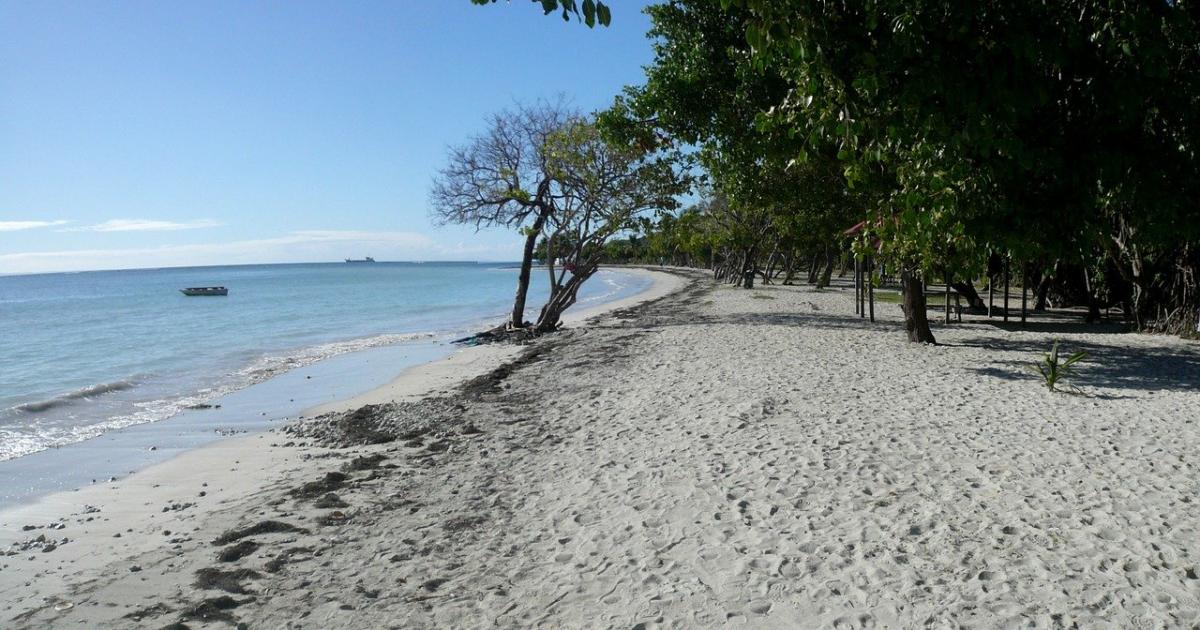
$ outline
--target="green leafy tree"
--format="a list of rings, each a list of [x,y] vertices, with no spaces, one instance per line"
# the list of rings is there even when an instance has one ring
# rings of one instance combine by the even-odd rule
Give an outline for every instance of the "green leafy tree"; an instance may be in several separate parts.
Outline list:
[[[797,158],[834,144],[848,183],[857,186],[879,172],[894,180],[894,187],[871,208],[870,232],[881,239],[884,255],[905,271],[910,316],[925,306],[917,300],[922,273],[976,275],[994,250],[1022,262],[1065,258],[1083,263],[1106,250],[1138,288],[1144,248],[1179,252],[1181,244],[1196,238],[1195,204],[1198,75],[1198,17],[1188,2],[1147,3],[1089,0],[1055,3],[916,3],[899,0],[855,0],[835,4],[811,0],[725,0],[725,8],[750,14],[744,33],[757,66],[777,72],[789,86],[787,97],[762,110],[764,128],[806,140]],[[928,327],[909,319],[910,339],[932,342]],[[1175,225],[1171,235],[1156,229]]]
[[[508,324],[512,328],[523,327],[526,302],[536,244],[548,222],[567,199],[558,181],[551,139],[580,120],[580,115],[564,103],[543,101],[532,105],[524,105],[492,115],[485,132],[450,150],[446,164],[435,177],[430,192],[431,212],[435,221],[444,224],[474,225],[477,229],[499,227],[517,230],[524,238],[523,255],[514,302]]]
[[[851,198],[840,170],[832,167],[832,152],[814,153],[810,159],[794,159],[801,142],[787,134],[764,132],[760,124],[761,113],[786,98],[789,88],[783,77],[771,67],[752,63],[752,52],[744,36],[751,15],[744,11],[723,9],[717,0],[692,0],[648,7],[655,59],[646,69],[646,85],[625,90],[611,109],[627,122],[621,130],[635,142],[653,146],[678,142],[695,148],[694,158],[708,175],[716,195],[706,214],[710,237],[720,260],[716,275],[750,288],[756,274],[768,281],[774,259],[797,259],[797,248],[815,249],[828,254],[839,232],[854,222],[856,201]]]
[[[676,197],[687,188],[686,179],[678,173],[672,161],[605,138],[594,122],[577,121],[556,132],[547,144],[548,166],[562,195],[545,228],[545,261],[551,290],[534,329],[541,334],[558,328],[563,313],[575,303],[579,289],[597,270],[605,252],[605,244],[615,236],[637,229],[640,217],[652,212],[673,210],[677,204]]]

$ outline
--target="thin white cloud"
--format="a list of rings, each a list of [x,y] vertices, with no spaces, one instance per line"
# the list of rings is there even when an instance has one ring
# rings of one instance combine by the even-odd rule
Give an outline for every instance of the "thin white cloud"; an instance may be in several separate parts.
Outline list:
[[[30,221],[0,221],[0,232],[16,231],[63,225],[70,222],[63,220],[46,221],[32,220]]]
[[[77,228],[71,231],[118,232],[175,231],[219,227],[222,223],[209,219],[202,219],[185,222],[178,222],[158,220],[138,219],[113,219],[98,224]]]
[[[279,237],[228,242],[119,249],[101,249],[31,252],[0,254],[0,274],[207,265],[339,261],[348,257],[358,258],[369,255],[381,261],[418,260],[512,260],[520,257],[519,239],[500,245],[442,244],[422,233],[319,230],[293,232]]]

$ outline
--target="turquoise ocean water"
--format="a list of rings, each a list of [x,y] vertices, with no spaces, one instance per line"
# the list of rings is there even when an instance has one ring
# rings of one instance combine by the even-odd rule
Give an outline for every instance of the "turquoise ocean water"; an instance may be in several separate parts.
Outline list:
[[[0,276],[0,461],[86,440],[121,428],[167,420],[193,405],[209,402],[281,374],[343,354],[405,344],[419,344],[461,336],[504,318],[515,290],[516,268],[494,263],[335,263],[158,269],[13,276]],[[650,281],[630,274],[603,271],[585,285],[578,309],[643,291]],[[177,290],[185,286],[228,286],[228,297],[185,297]],[[529,301],[532,318],[547,290],[536,271]]]

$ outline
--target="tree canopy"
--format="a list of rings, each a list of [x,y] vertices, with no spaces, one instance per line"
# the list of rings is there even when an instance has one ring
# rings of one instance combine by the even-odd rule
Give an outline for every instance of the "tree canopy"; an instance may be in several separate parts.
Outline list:
[[[492,115],[484,132],[449,150],[447,160],[435,177],[430,190],[431,213],[437,222],[515,229],[524,237],[525,243],[514,302],[507,329],[541,332],[557,329],[562,312],[574,304],[579,287],[595,273],[608,239],[636,229],[647,213],[672,211],[688,184],[672,154],[652,151],[606,137],[592,116],[584,116],[562,102],[543,102],[517,106]],[[535,257],[545,260],[551,293],[535,323],[524,322],[525,304]]]
[[[1141,326],[1174,328],[1195,301],[1171,287],[1195,272],[1196,212],[1200,99],[1200,29],[1192,3],[1091,0],[1013,5],[1006,2],[951,3],[898,0],[678,0],[650,7],[655,55],[643,85],[629,89],[616,100],[634,134],[654,129],[672,140],[693,144],[715,188],[745,219],[744,229],[761,221],[749,208],[774,208],[770,240],[811,250],[814,240],[833,240],[836,228],[865,220],[856,251],[877,256],[915,279],[948,275],[969,279],[986,273],[996,254],[1043,273],[1076,268],[1087,275],[1090,299],[1120,302]],[[803,246],[787,234],[790,227],[811,241]]]
[[[1200,14],[1191,0],[1073,0],[1033,3],[888,0],[674,0],[648,7],[654,55],[643,84],[626,88],[599,118],[599,130],[616,143],[689,161],[703,171],[705,199],[688,211],[642,224],[642,248],[690,258],[706,254],[717,276],[751,287],[755,276],[771,283],[781,268],[786,283],[802,267],[817,285],[846,254],[877,259],[902,280],[910,339],[934,341],[924,318],[923,282],[931,278],[953,282],[978,307],[973,281],[1012,264],[1037,288],[1041,305],[1049,292],[1085,303],[1091,320],[1102,306],[1115,305],[1138,328],[1179,332],[1193,329],[1200,306],[1200,221],[1196,212],[1200,180]],[[588,18],[600,8],[559,1],[543,2],[543,10]]]

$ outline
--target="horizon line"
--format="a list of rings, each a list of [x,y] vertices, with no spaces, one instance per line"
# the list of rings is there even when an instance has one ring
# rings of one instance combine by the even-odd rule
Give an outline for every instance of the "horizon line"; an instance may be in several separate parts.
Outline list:
[[[320,261],[248,263],[207,265],[171,265],[148,267],[111,268],[55,271],[13,272],[0,272],[0,277],[11,277],[45,275],[101,273],[123,271],[148,271],[182,269],[196,269],[238,267],[300,265],[315,265],[319,264],[340,265],[348,264],[345,260],[339,261]],[[493,260],[378,260],[374,264],[517,264],[521,261]]]

